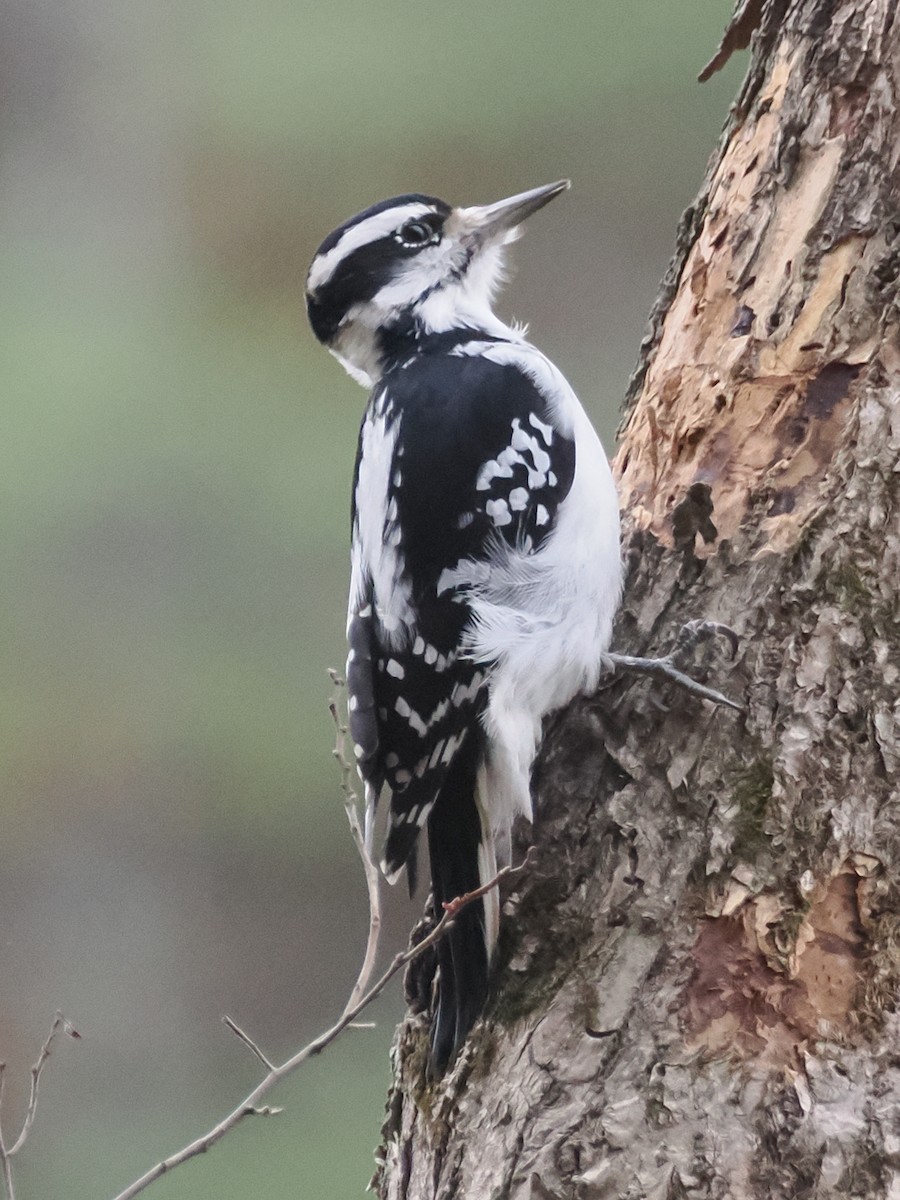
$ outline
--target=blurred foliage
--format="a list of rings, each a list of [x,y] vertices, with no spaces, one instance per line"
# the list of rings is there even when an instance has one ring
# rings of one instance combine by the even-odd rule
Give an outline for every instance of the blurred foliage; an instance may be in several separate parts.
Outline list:
[[[22,1082],[54,1008],[63,1007],[85,1036],[53,1053],[37,1127],[19,1170],[21,1198],[108,1196],[225,1113],[254,1081],[254,1063],[217,1021],[229,1011],[273,1054],[288,1053],[336,1014],[351,983],[364,934],[364,894],[340,806],[331,748],[326,667],[342,662],[349,481],[363,396],[306,332],[302,299],[305,268],[319,241],[342,218],[383,196],[416,189],[475,204],[569,174],[576,188],[535,221],[513,256],[520,272],[500,308],[530,318],[535,338],[570,374],[607,439],[681,211],[696,189],[736,85],[740,63],[702,89],[693,83],[730,13],[730,0],[577,0],[560,7],[529,0],[435,4],[198,0],[175,6],[159,0],[10,0],[4,12],[0,224],[0,367],[5,401],[0,419],[2,677],[4,970],[0,982],[0,1050]],[[283,1090],[284,1116],[247,1125],[210,1155],[156,1185],[152,1196],[359,1196],[370,1174],[388,1077],[387,1046],[402,1005],[396,993],[381,1009],[378,1033],[355,1033]],[[394,896],[391,938],[398,945],[418,908]]]

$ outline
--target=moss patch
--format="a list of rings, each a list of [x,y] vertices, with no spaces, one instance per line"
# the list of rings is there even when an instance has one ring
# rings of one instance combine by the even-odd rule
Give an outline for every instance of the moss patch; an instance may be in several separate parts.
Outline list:
[[[768,844],[768,838],[765,832],[764,825],[774,781],[774,773],[771,759],[760,758],[747,765],[729,779],[732,799],[738,811],[734,824],[733,850],[735,857],[751,863]]]
[[[852,614],[859,614],[869,609],[871,605],[871,590],[866,584],[860,571],[851,563],[845,561],[833,570],[828,581],[830,588],[839,607]]]
[[[592,927],[586,918],[561,912],[558,889],[545,885],[529,895],[515,922],[509,922],[502,933],[497,956],[496,991],[490,1003],[488,1016],[503,1027],[513,1026],[534,1012],[543,1009],[571,972],[583,947],[589,942]],[[530,942],[526,965],[514,968],[510,965],[521,952],[527,938]]]

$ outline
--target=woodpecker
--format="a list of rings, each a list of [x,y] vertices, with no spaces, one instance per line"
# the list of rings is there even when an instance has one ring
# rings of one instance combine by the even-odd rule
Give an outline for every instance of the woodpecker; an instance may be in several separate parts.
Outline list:
[[[393,883],[406,866],[413,881],[417,838],[426,827],[435,908],[489,881],[509,859],[513,821],[533,816],[529,779],[545,715],[598,685],[621,588],[618,504],[607,458],[587,415],[560,370],[527,340],[525,328],[505,323],[494,314],[491,300],[503,276],[505,247],[518,237],[520,223],[570,186],[563,180],[484,206],[456,207],[431,196],[407,193],[376,204],[339,226],[320,245],[307,275],[307,308],[313,333],[370,394],[360,431],[353,486],[347,675],[350,731],[367,804],[367,838],[381,792],[391,794],[381,869]],[[463,910],[437,950],[436,1004],[430,1034],[430,1072],[437,1077],[447,1069],[483,1008],[499,923],[499,903],[495,889]]]

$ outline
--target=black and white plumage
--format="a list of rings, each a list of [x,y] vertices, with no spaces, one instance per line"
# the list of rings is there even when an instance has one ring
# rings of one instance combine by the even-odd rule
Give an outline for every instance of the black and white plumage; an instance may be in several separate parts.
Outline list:
[[[341,226],[324,241],[310,267],[306,296],[313,331],[356,379],[372,389],[360,434],[353,494],[348,676],[351,733],[371,817],[382,790],[391,792],[383,868],[391,880],[414,862],[418,833],[427,826],[435,907],[480,885],[508,860],[511,827],[517,815],[531,816],[530,775],[544,715],[597,684],[621,586],[617,501],[606,457],[586,414],[560,372],[516,330],[494,316],[490,299],[502,273],[503,247],[517,236],[519,223],[567,187],[564,181],[484,207],[457,208],[425,195],[403,195],[374,206]],[[451,1060],[483,1007],[500,914],[495,891],[463,911],[438,951],[438,1002],[432,1030],[431,1066],[439,1074]]]

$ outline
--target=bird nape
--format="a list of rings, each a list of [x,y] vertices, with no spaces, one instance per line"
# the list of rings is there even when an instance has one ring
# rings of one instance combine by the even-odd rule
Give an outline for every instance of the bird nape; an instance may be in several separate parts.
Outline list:
[[[618,505],[609,465],[594,429],[564,376],[524,335],[493,314],[492,296],[502,277],[505,246],[517,237],[520,223],[570,186],[562,180],[482,207],[454,207],[429,195],[407,194],[378,203],[338,227],[321,245],[309,270],[306,299],[313,332],[355,379],[371,390],[360,432],[353,488],[347,672],[351,737],[371,816],[383,790],[391,795],[382,867],[392,882],[414,859],[419,832],[426,827],[435,909],[493,878],[508,861],[515,817],[531,818],[530,775],[544,716],[597,684],[621,588]],[[499,923],[499,902],[494,889],[461,912],[440,945],[428,1064],[432,1078],[445,1072],[483,1009]]]

